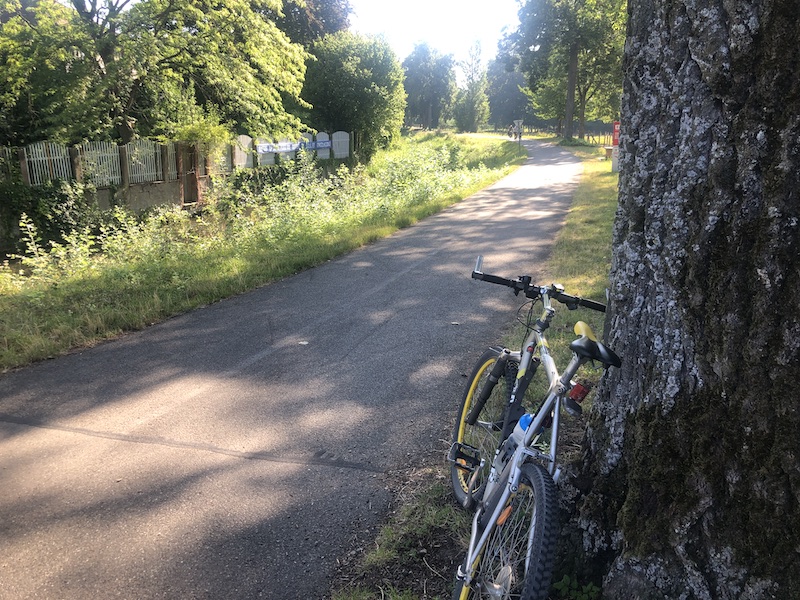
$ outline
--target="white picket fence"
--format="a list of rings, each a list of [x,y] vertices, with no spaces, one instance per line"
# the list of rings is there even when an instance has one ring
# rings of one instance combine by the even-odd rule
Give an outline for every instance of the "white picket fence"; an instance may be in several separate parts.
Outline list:
[[[108,142],[86,142],[78,147],[83,174],[98,187],[121,186],[122,179],[119,149],[115,144]],[[36,185],[33,178],[31,176],[31,184]]]
[[[140,183],[160,180],[163,176],[162,166],[161,145],[149,140],[139,140],[135,143],[128,144],[128,150],[127,155],[130,183]]]
[[[24,147],[24,155],[31,185],[42,185],[50,181],[74,179],[74,175],[68,147],[50,142],[40,142]],[[122,178],[119,145],[109,142],[86,142],[76,147],[82,173],[98,187],[121,186]],[[162,161],[160,144],[147,140],[137,140],[126,145],[127,155],[127,166],[131,184],[162,180]],[[168,155],[171,159],[170,179],[177,179],[177,169],[173,166],[175,153],[174,144],[168,144]]]
[[[33,185],[41,185],[49,181],[61,179],[68,180],[72,178],[72,170],[69,155],[68,147],[48,142],[40,142],[25,147],[25,154],[30,180]]]
[[[274,164],[278,155],[293,159],[300,148],[315,152],[319,159],[344,159],[350,155],[351,135],[345,132],[336,132],[331,135],[320,133],[315,136],[306,135],[299,142],[281,141],[276,143],[253,139],[248,136],[239,136],[236,144],[218,157],[213,169],[217,172],[226,173],[235,168],[250,168],[255,166]],[[39,142],[25,147],[23,155],[31,185],[42,185],[50,181],[75,179],[69,147],[49,142]],[[99,187],[120,186],[123,182],[119,145],[108,142],[86,142],[76,147],[77,156],[83,176]],[[124,146],[127,158],[128,183],[141,183],[162,181],[164,176],[161,145],[149,140],[136,140]],[[167,181],[175,181],[178,177],[175,143],[169,143],[167,147]],[[206,175],[205,158],[201,152],[197,162],[198,175]]]

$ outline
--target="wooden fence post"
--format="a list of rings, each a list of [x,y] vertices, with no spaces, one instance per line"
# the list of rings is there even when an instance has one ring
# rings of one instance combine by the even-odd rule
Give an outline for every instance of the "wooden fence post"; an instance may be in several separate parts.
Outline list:
[[[72,171],[73,179],[80,182],[83,178],[82,168],[80,159],[79,150],[77,147],[69,147],[68,150],[69,154],[70,166]]]
[[[199,144],[193,144],[192,149],[192,175],[193,173],[192,181],[194,202],[199,205],[202,201],[202,189],[200,183],[201,151]]]
[[[127,205],[129,193],[130,179],[128,159],[128,150],[126,145],[117,145],[118,151],[120,167],[121,189],[121,195]]]
[[[183,144],[176,142],[175,147],[176,166],[178,183],[179,185],[179,192],[180,206],[183,207],[185,202],[185,187],[184,178],[185,174],[184,169],[184,148]]]
[[[169,166],[168,162],[169,158],[168,147],[167,145],[160,145],[161,167],[161,171],[162,181],[167,182],[169,178]]]
[[[30,175],[29,173],[26,156],[25,149],[21,146],[17,151],[20,168],[20,172],[23,183],[29,186],[31,185]]]
[[[126,189],[130,184],[130,180],[128,160],[128,150],[126,145],[119,145],[118,147],[120,167],[121,185]]]

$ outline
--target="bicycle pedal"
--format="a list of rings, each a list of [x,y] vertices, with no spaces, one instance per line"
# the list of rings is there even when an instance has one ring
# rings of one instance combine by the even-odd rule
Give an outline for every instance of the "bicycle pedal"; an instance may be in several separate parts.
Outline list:
[[[448,461],[452,462],[458,468],[469,473],[473,473],[480,466],[481,462],[480,451],[476,448],[463,443],[454,442],[448,454]]]

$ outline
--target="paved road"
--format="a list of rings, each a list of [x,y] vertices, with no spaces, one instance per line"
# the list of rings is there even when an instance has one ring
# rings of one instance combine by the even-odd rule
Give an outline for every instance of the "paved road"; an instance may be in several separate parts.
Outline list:
[[[506,290],[469,279],[476,255],[485,254],[485,270],[514,275],[535,271],[534,262],[545,256],[565,214],[581,166],[567,153],[555,147],[525,142],[533,157],[516,173],[458,205],[396,235],[314,269],[89,350],[45,362],[0,378],[0,599],[131,598],[304,599],[324,597],[336,562],[354,540],[381,522],[388,504],[387,480],[421,453],[437,449],[444,455],[443,422],[450,421],[472,360],[510,318],[516,299]]]

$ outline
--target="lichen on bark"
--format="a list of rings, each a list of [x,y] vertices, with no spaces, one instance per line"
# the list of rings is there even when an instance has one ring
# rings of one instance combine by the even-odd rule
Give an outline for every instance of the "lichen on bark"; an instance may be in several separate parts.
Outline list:
[[[610,371],[600,385],[584,443],[584,458],[574,483],[580,491],[573,525],[581,532],[585,558],[604,579],[604,594],[611,598],[800,598],[800,413],[795,383],[800,373],[800,30],[798,0],[712,1],[631,0],[625,58],[619,207],[615,224],[607,341],[623,357],[623,369]]]

